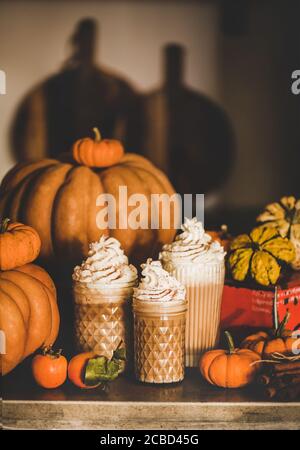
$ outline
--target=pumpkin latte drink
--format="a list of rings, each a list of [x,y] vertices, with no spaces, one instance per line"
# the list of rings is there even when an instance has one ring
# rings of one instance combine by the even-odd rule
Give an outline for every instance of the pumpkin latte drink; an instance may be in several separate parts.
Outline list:
[[[87,351],[94,350],[109,358],[122,340],[127,350],[129,346],[131,323],[131,301],[134,287],[137,281],[137,272],[134,266],[128,264],[128,260],[120,246],[120,242],[111,237],[102,236],[98,242],[90,244],[88,256],[81,266],[76,266],[73,275],[73,289],[75,304],[75,338],[78,351]]]
[[[146,264],[142,264],[142,279],[138,287],[134,289],[133,305],[134,321],[135,375],[139,381],[151,383],[169,383],[182,381],[184,377],[184,347],[186,312],[187,306],[185,298],[185,289],[176,279],[168,274],[162,267],[160,262],[148,259]]]
[[[186,358],[186,366],[191,367],[198,366],[200,354],[205,351],[214,348],[218,342],[221,302],[224,283],[225,269],[224,258],[226,253],[220,243],[212,240],[211,236],[205,233],[202,223],[195,218],[186,220],[182,227],[182,233],[178,235],[172,244],[164,246],[160,257],[163,267],[186,287],[188,306],[185,348]]]

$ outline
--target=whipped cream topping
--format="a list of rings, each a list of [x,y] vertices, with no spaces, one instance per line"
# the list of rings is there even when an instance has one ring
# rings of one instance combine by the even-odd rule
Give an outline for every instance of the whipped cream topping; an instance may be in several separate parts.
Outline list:
[[[90,244],[89,247],[88,257],[82,262],[81,266],[75,266],[72,278],[76,281],[93,284],[101,284],[134,283],[137,279],[137,271],[134,266],[128,264],[128,259],[121,248],[120,243],[118,240],[112,237],[106,237],[102,235],[99,241]]]
[[[185,263],[189,262],[198,263],[214,263],[223,261],[226,253],[220,243],[212,240],[211,236],[206,233],[201,222],[195,217],[191,219],[185,218],[185,223],[181,226],[182,232],[178,235],[173,243],[164,245],[163,250],[158,257],[165,263],[172,262],[181,262]]]
[[[153,261],[149,258],[146,263],[141,265],[142,269],[142,278],[138,287],[134,289],[134,297],[139,300],[144,301],[158,302],[181,301],[185,301],[185,290],[184,286],[166,271],[163,269],[160,261]]]

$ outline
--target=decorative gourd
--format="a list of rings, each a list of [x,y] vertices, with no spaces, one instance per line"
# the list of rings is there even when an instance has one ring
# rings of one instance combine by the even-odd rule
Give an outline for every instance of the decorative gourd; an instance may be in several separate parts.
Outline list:
[[[0,270],[9,270],[31,262],[35,260],[39,254],[41,245],[40,237],[36,231],[32,227],[18,223],[11,223],[9,219],[0,220]]]
[[[261,226],[253,229],[249,235],[243,234],[234,239],[231,245],[228,261],[230,271],[234,280],[243,281],[249,276],[259,284],[266,286],[276,283],[280,275],[282,262],[289,263],[295,258],[295,250],[293,244],[286,238],[281,237],[278,231],[274,228]]]
[[[56,297],[56,292],[52,281],[46,271],[39,267],[32,264],[24,265],[13,270],[0,272],[0,329],[4,331],[5,339],[6,353],[2,357],[2,375],[6,374],[19,364],[21,361],[40,347],[52,345],[56,339],[58,334],[60,320]]]
[[[74,159],[80,164],[90,167],[100,167],[98,168],[108,167],[118,163],[121,159],[124,153],[123,145],[118,140],[110,139],[102,139],[98,129],[94,128],[95,139],[85,138],[79,140],[74,143],[72,150]]]
[[[69,154],[60,160],[46,159],[18,164],[5,177],[0,188],[0,214],[7,215],[13,220],[19,220],[35,228],[40,236],[42,244],[40,256],[41,263],[59,272],[63,269],[69,272],[87,255],[89,243],[98,240],[102,234],[110,235],[119,240],[127,255],[134,258],[133,263],[138,263],[156,253],[164,244],[172,241],[176,231],[173,219],[174,206],[171,201],[171,214],[166,213],[161,201],[159,207],[153,206],[161,223],[163,214],[170,219],[170,227],[164,228],[158,223],[158,229],[151,229],[151,207],[148,207],[147,229],[142,228],[134,229],[126,226],[126,221],[137,205],[127,207],[126,200],[119,196],[119,187],[123,185],[123,192],[127,191],[127,199],[133,194],[143,194],[149,205],[151,204],[151,194],[174,194],[174,190],[167,177],[148,160],[139,155],[127,153],[115,166],[103,168],[92,168],[74,163]],[[97,205],[98,194],[111,194],[115,203],[111,204],[111,211],[116,213],[116,229],[106,223],[107,217],[99,219],[100,215],[107,209],[106,204]],[[121,218],[125,223],[125,229],[119,226]],[[98,228],[100,220],[102,227]]]
[[[227,225],[223,224],[220,228],[220,230],[215,230],[207,231],[207,233],[211,236],[213,240],[217,240],[223,247],[225,251],[229,251],[232,240],[232,236],[229,234]]]
[[[272,330],[268,332],[261,331],[249,336],[242,342],[241,347],[254,351],[264,358],[271,358],[273,353],[280,353],[284,355],[292,354],[293,346],[296,342],[296,338],[292,338],[292,331],[286,329],[286,325],[288,322],[290,315],[291,314],[287,313],[284,318],[282,322]]]
[[[208,351],[199,359],[200,371],[203,377],[211,384],[225,388],[236,388],[244,386],[252,382],[258,370],[258,364],[252,364],[260,360],[259,354],[247,349],[239,349],[235,348],[231,335],[227,332],[225,332],[228,344],[228,351],[220,349]]]
[[[257,217],[257,221],[262,223],[266,226],[278,228],[281,237],[288,237],[294,245],[295,249],[295,257],[291,264],[294,269],[300,270],[300,200],[292,196],[286,196],[281,198],[279,202],[275,202],[267,205],[264,212]]]

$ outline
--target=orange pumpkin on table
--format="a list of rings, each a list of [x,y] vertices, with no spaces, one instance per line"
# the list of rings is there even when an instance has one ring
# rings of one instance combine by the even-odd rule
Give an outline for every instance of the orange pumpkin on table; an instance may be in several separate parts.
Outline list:
[[[280,353],[285,355],[292,354],[293,347],[296,342],[296,338],[292,338],[292,331],[285,328],[287,323],[289,319],[290,314],[288,312],[279,326],[274,329],[269,331],[270,332],[261,331],[249,336],[242,342],[241,347],[252,350],[259,354],[264,358],[271,358],[273,353]]]
[[[19,223],[11,223],[7,217],[0,222],[0,270],[8,270],[31,262],[35,260],[39,254],[41,245],[40,237],[36,231],[32,227]]]
[[[231,335],[227,332],[225,332],[228,343],[228,350],[223,350],[221,349],[208,351],[199,359],[200,371],[203,377],[211,384],[225,388],[236,388],[244,386],[252,382],[256,374],[259,369],[258,364],[254,364],[255,362],[261,360],[257,353],[247,349],[239,349],[235,348]]]
[[[51,279],[45,270],[32,264],[29,264],[7,271],[0,272],[0,329],[4,331],[5,339],[6,353],[2,357],[2,375],[6,374],[19,364],[22,360],[42,346],[48,346],[54,343],[58,335],[60,319],[56,298],[56,292]]]
[[[94,142],[84,140],[74,144],[73,152],[76,162],[71,155],[62,156],[60,160],[45,159],[17,164],[3,179],[0,189],[0,214],[9,216],[12,220],[21,221],[35,228],[40,236],[42,243],[40,258],[43,263],[50,263],[54,266],[66,267],[70,270],[87,255],[89,243],[98,240],[102,234],[111,235],[119,240],[127,255],[135,258],[134,262],[137,263],[157,252],[163,244],[171,242],[176,231],[172,218],[170,228],[164,229],[160,224],[158,229],[144,229],[118,228],[120,218],[127,219],[136,206],[127,206],[119,196],[119,186],[125,186],[128,198],[133,194],[143,194],[150,204],[151,194],[174,194],[174,190],[166,176],[149,161],[141,156],[132,153],[122,154],[119,143],[109,140]],[[106,205],[97,205],[98,194],[110,194],[115,200],[114,207],[117,229],[109,229],[108,225],[103,223],[103,229],[98,228],[96,219],[101,211],[105,211]],[[161,204],[158,209],[158,218],[162,219],[163,207]],[[151,211],[148,207],[148,226],[151,221]],[[173,216],[173,204],[170,215]]]

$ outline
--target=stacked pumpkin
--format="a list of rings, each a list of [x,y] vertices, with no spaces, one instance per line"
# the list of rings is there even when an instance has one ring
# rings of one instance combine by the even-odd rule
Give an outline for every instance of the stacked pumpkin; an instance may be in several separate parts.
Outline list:
[[[138,264],[159,250],[163,245],[172,241],[176,231],[176,225],[173,219],[174,206],[171,201],[170,226],[167,230],[162,225],[163,204],[153,206],[160,222],[157,229],[151,229],[151,212],[150,207],[152,194],[166,194],[170,196],[175,193],[167,177],[148,160],[134,153],[125,153],[122,144],[118,141],[111,139],[101,139],[100,133],[95,129],[95,139],[87,138],[81,139],[74,144],[72,154],[63,155],[60,160],[46,159],[18,164],[5,176],[0,187],[0,215],[9,217],[13,220],[25,223],[35,228],[39,234],[42,242],[40,259],[43,264],[57,272],[67,269],[69,271],[87,255],[89,243],[98,240],[102,234],[110,235],[119,240],[125,252],[134,263]],[[149,204],[146,224],[137,229],[122,226],[128,219],[135,206],[125,204],[126,199],[120,198],[119,186],[126,187],[128,199],[131,195],[143,194]],[[104,194],[114,202],[110,211],[115,219],[115,226],[108,222],[106,201],[99,200],[99,194]]]
[[[1,372],[4,376],[17,366],[21,361],[41,347],[52,345],[57,338],[60,319],[56,296],[56,291],[53,281],[44,269],[31,263],[38,257],[41,245],[40,237],[34,229],[20,223],[10,223],[7,218],[0,223],[0,327],[2,334],[4,352],[1,356]]]

